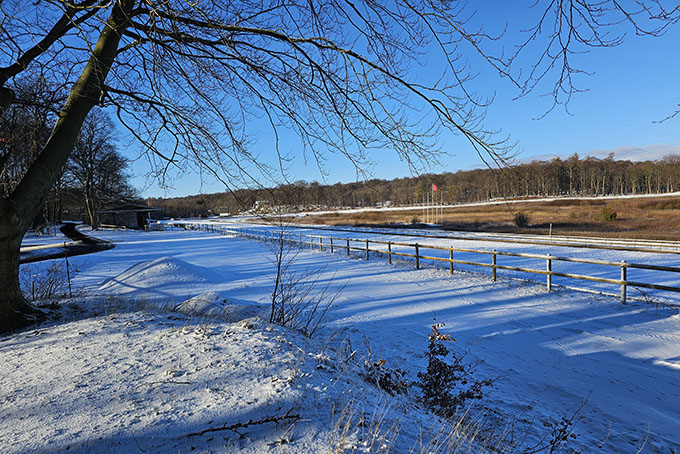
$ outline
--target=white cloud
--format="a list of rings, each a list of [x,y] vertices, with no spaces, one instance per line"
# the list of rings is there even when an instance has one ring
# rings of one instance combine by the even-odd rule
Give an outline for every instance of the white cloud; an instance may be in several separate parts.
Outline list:
[[[614,153],[615,159],[620,160],[640,161],[653,160],[657,160],[669,154],[680,154],[680,145],[674,144],[658,144],[654,145],[649,145],[641,147],[622,147],[605,150],[595,150],[587,154],[598,158],[604,158],[610,153]]]
[[[618,160],[643,161],[649,160],[653,161],[658,160],[667,155],[672,154],[680,154],[680,144],[653,144],[655,145],[621,147],[606,149],[599,149],[590,151],[586,153],[579,153],[579,158],[584,158],[588,156],[594,157],[599,159],[606,158],[610,153],[614,153],[614,158]],[[519,162],[541,161],[550,160],[557,157],[564,159],[572,155],[573,153],[567,154],[545,154],[529,156],[524,157],[520,156]]]

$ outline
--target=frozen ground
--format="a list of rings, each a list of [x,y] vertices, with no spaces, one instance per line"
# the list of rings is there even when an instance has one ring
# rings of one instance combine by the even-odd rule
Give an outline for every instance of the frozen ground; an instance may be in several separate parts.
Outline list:
[[[519,443],[514,452],[524,452],[552,432],[548,424],[572,413],[586,400],[576,420],[577,439],[570,445],[582,452],[623,453],[632,452],[673,453],[680,451],[680,410],[676,403],[680,390],[680,319],[677,309],[634,303],[624,306],[613,298],[566,291],[547,292],[540,286],[520,281],[491,282],[488,276],[459,271],[453,276],[435,269],[414,270],[411,265],[359,260],[304,251],[296,258],[295,269],[319,271],[321,280],[345,288],[328,316],[329,326],[312,340],[262,321],[256,315],[267,310],[274,269],[263,243],[200,232],[106,232],[97,234],[118,244],[115,249],[69,260],[78,271],[73,284],[83,295],[60,322],[0,339],[3,378],[0,387],[0,444],[6,452],[113,452],[323,452],[332,452],[343,432],[342,408],[354,413],[352,445],[359,452],[377,451],[390,438],[392,452],[426,452],[418,446],[446,429],[414,403],[413,396],[392,398],[358,376],[368,344],[374,358],[384,358],[388,367],[406,369],[413,380],[425,364],[423,356],[433,315],[456,340],[454,349],[469,350],[468,359],[480,362],[477,375],[495,380],[483,403],[482,428],[479,439],[488,439],[488,428],[512,434]],[[191,435],[204,430],[279,417],[279,421]],[[371,432],[387,435],[371,443]],[[201,293],[204,298],[178,304]],[[213,314],[206,318],[194,315],[197,311]]]

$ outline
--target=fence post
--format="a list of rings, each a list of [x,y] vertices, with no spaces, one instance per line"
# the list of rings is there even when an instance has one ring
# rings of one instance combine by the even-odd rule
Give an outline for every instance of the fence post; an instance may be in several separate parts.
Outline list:
[[[333,237],[330,237],[330,252],[332,253],[334,252],[333,243]]]
[[[495,248],[492,252],[492,278],[493,282],[496,282],[497,278],[497,270],[496,268],[497,260],[496,252]]]
[[[320,236],[319,238],[320,250],[322,253],[323,251],[323,237]]]
[[[348,258],[350,255],[350,240],[348,239],[346,239],[346,245],[347,243],[346,249]]]
[[[419,247],[418,243],[415,243],[415,253],[416,265],[416,269],[419,269],[420,267],[419,254]]]
[[[626,294],[626,290],[627,284],[626,286],[627,278],[627,264],[624,259],[621,262],[621,282],[620,297],[622,304],[626,304],[627,295]]]
[[[392,264],[392,255],[391,242],[388,241],[388,264]]]
[[[449,249],[449,268],[450,274],[453,274],[453,250],[451,249]]]
[[[369,240],[367,239],[365,240],[366,246],[366,251],[365,253],[367,262],[369,259]]]
[[[552,289],[552,261],[550,257],[551,256],[548,252],[546,261],[547,281],[547,290],[549,293]]]

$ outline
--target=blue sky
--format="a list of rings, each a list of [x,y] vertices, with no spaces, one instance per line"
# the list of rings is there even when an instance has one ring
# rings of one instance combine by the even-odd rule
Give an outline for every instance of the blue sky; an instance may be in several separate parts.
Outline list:
[[[634,160],[657,159],[667,154],[680,152],[680,116],[663,122],[657,122],[677,110],[680,96],[676,81],[680,72],[678,49],[680,41],[680,25],[659,38],[627,36],[623,44],[614,48],[592,49],[586,54],[574,55],[576,66],[594,74],[577,78],[577,86],[589,91],[574,96],[568,106],[569,114],[560,105],[546,116],[539,119],[551,106],[551,98],[542,95],[548,87],[540,86],[526,97],[515,99],[519,91],[508,82],[490,73],[482,73],[473,85],[480,94],[495,93],[495,101],[488,110],[485,125],[491,129],[499,129],[517,143],[518,159],[524,161],[568,156],[574,153],[602,157],[613,151],[616,158]],[[188,174],[175,181],[172,189],[164,190],[142,177],[147,169],[142,159],[133,165],[134,184],[142,190],[142,195],[167,197],[224,191],[224,186],[208,179],[203,181],[197,174]],[[354,167],[346,159],[330,157],[326,168],[332,172],[325,180],[314,163],[298,158],[290,170],[292,179],[329,183],[356,181],[358,177]],[[429,170],[434,173],[478,168],[484,165],[473,149],[458,137],[444,137],[446,156]],[[374,165],[370,170],[372,177],[390,179],[411,175],[407,166],[391,152],[373,155]],[[496,27],[503,27],[506,16],[509,23],[519,17],[513,2],[490,2],[499,7],[493,18]],[[266,133],[251,148],[265,160],[273,159]],[[299,148],[293,136],[285,138],[284,151],[294,152]],[[417,70],[427,72],[433,69],[426,67]]]

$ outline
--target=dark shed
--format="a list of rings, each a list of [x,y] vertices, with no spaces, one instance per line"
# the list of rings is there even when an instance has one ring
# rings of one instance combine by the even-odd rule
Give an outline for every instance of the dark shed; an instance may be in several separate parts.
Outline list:
[[[158,214],[162,209],[139,204],[125,204],[105,210],[99,212],[100,222],[103,225],[123,226],[134,229],[144,229],[147,224],[149,219]]]

